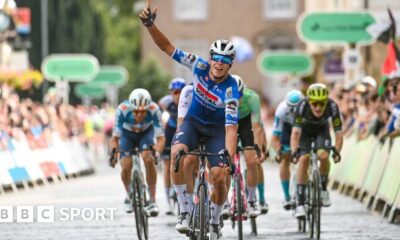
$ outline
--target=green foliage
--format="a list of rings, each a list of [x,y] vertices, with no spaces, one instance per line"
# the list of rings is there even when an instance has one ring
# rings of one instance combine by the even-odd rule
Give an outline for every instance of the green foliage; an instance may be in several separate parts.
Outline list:
[[[163,70],[162,70],[157,62],[154,58],[150,58],[145,61],[134,75],[134,81],[129,81],[125,87],[121,89],[121,93],[122,93],[121,97],[127,98],[132,90],[136,88],[143,88],[147,89],[151,93],[153,101],[158,101],[162,97],[168,93],[168,85],[171,78],[169,75],[165,74]]]
[[[141,36],[142,28],[140,20],[136,13],[133,12],[134,0],[48,0],[48,4],[49,20],[48,18],[49,34],[49,54],[56,53],[89,53],[97,57],[101,65],[121,65],[127,68],[129,75],[129,80],[126,87],[122,88],[120,96],[126,97],[133,88],[138,87],[147,88],[152,94],[153,99],[157,100],[160,97],[168,93],[167,86],[169,78],[163,73],[155,59],[144,62],[143,64],[141,54]],[[32,9],[32,28],[31,39],[33,43],[33,47],[30,51],[32,64],[38,69],[40,69],[41,60],[41,51],[40,6],[39,1],[23,0],[17,0]],[[73,103],[77,100],[70,96]]]

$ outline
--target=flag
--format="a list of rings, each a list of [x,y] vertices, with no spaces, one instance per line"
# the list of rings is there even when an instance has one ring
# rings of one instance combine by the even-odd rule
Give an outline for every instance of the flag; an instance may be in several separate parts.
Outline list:
[[[381,73],[387,77],[387,78],[400,77],[400,54],[399,50],[393,40],[391,40],[387,46],[387,55],[381,68]]]

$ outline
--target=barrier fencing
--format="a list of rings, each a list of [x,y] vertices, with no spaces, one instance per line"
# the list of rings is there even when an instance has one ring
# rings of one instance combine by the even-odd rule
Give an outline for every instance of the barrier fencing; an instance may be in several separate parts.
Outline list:
[[[367,139],[358,141],[356,135],[354,134],[345,139],[342,151],[342,161],[336,165],[331,163],[330,184],[331,188],[356,199],[366,204],[366,207],[373,211],[381,212],[382,216],[388,219],[389,222],[394,223],[400,218],[400,142],[400,138],[396,138],[392,140],[386,140],[383,144],[379,142],[377,138],[371,135]]]

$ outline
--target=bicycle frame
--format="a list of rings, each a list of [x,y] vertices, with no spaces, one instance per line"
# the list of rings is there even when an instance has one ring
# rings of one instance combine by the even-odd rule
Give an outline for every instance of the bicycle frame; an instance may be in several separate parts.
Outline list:
[[[240,161],[240,155],[241,154],[237,153],[234,158],[235,172],[233,176],[233,183],[237,182],[236,181],[236,178],[239,177],[240,183],[240,190],[242,198],[243,206],[244,207],[243,212],[247,211],[247,197],[244,190],[245,189],[243,176],[241,172]],[[231,198],[230,207],[231,218],[233,222],[238,220],[237,211],[237,207],[236,196],[238,189],[236,189],[236,184],[233,184],[232,194]],[[242,220],[247,220],[247,216],[242,216]]]

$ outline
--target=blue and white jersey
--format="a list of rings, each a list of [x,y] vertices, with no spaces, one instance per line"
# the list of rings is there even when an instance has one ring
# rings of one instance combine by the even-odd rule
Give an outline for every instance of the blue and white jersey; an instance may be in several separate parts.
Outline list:
[[[134,109],[132,104],[128,100],[124,100],[118,107],[115,116],[115,125],[113,131],[113,136],[120,137],[122,133],[123,129],[135,133],[140,133],[145,131],[151,127],[154,127],[155,135],[156,137],[164,135],[161,125],[161,112],[157,104],[152,101],[149,107],[145,118],[141,123],[136,122],[133,112]]]
[[[286,123],[290,125],[292,125],[294,121],[294,117],[295,113],[290,111],[290,109],[287,105],[285,101],[282,101],[278,106],[275,112],[274,120],[273,135],[278,136],[280,136],[282,133],[283,129],[283,125]]]
[[[159,105],[160,103],[161,108],[169,113],[169,118],[167,124],[169,127],[176,128],[177,126],[177,125],[178,106],[173,101],[173,97],[170,95],[166,95],[168,96],[165,96],[159,100]]]
[[[238,125],[238,119],[239,93],[237,84],[234,78],[229,75],[227,79],[219,83],[216,83],[210,79],[208,74],[209,72],[210,66],[207,61],[194,54],[188,53],[176,48],[172,56],[172,58],[181,64],[189,68],[194,76],[193,83],[193,98],[190,107],[186,116],[204,125]]]
[[[387,130],[389,133],[394,131],[395,130],[399,130],[400,128],[400,104],[395,104],[392,109],[392,112],[387,129]]]

